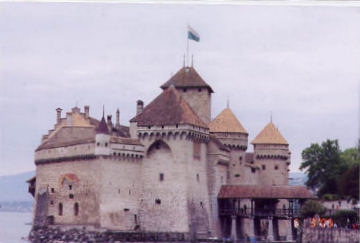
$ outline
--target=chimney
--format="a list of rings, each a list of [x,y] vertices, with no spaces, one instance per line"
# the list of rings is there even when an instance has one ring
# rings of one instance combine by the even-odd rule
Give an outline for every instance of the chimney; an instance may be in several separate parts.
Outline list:
[[[57,124],[59,124],[61,120],[61,115],[62,109],[61,108],[57,108],[56,110],[57,114],[56,119],[57,117]]]
[[[143,108],[144,104],[142,100],[138,100],[137,102],[136,115],[140,114],[143,110]]]
[[[117,109],[116,114],[116,125],[115,126],[117,129],[120,128],[120,121],[119,123],[120,117],[120,113],[119,109]]]
[[[111,119],[112,121],[112,115],[107,115],[107,125],[110,131],[111,129],[112,131],[113,125]]]
[[[88,119],[89,117],[89,107],[90,106],[86,105],[84,107],[85,118]]]

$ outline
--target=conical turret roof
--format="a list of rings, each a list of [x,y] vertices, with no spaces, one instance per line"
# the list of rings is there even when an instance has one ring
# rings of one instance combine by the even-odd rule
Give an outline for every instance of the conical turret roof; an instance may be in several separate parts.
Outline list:
[[[137,122],[141,126],[149,126],[156,125],[154,126],[168,125],[185,124],[189,124],[201,127],[207,128],[207,126],[198,116],[192,109],[188,103],[182,98],[180,93],[173,87],[169,87],[153,100],[150,104],[146,106],[142,112],[129,121],[132,122]]]
[[[173,85],[177,88],[207,88],[212,94],[213,92],[212,88],[208,85],[196,71],[193,67],[183,67],[173,76],[165,83],[161,86],[162,89],[166,89],[172,85]]]
[[[99,124],[96,129],[96,133],[99,134],[109,134],[109,131],[107,126],[105,120],[104,116],[103,116]]]
[[[209,126],[210,132],[226,132],[239,133],[243,133],[248,134],[248,133],[230,109],[231,108],[226,108],[217,116],[209,123]]]
[[[288,143],[276,127],[272,122],[269,122],[264,128],[254,139],[251,143],[252,144],[279,144],[288,145]]]

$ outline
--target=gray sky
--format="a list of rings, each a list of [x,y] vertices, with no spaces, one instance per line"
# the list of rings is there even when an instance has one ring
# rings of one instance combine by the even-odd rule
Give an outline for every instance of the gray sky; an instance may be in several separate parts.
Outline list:
[[[195,68],[215,91],[212,101],[212,117],[216,116],[226,105],[226,99],[230,97],[230,107],[249,133],[249,143],[270,120],[270,111],[273,111],[273,121],[290,144],[292,155],[291,171],[297,171],[301,161],[301,151],[313,142],[320,142],[328,139],[339,139],[342,148],[355,146],[358,135],[359,121],[358,117],[360,66],[360,7],[272,6],[160,5],[81,3],[0,3],[0,175],[17,173],[34,169],[33,156],[42,136],[55,124],[55,110],[58,106],[64,109],[63,114],[76,104],[80,107],[90,104],[90,115],[100,119],[103,103],[107,113],[115,114],[116,107],[120,107],[122,124],[127,125],[135,112],[135,101],[140,98],[147,104],[161,92],[159,86],[182,67],[183,55],[186,49],[186,27],[189,23],[201,36],[200,43],[191,42],[190,50],[194,55]]]

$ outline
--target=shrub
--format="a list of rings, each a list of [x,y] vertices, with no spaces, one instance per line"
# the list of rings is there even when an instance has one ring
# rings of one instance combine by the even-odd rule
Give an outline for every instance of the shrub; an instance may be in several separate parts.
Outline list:
[[[356,223],[357,221],[357,214],[355,211],[351,210],[339,210],[330,216],[338,226],[345,226],[350,223],[351,224]]]
[[[320,203],[316,201],[312,200],[307,200],[303,205],[300,212],[302,217],[305,218],[314,217],[317,213],[319,216],[323,216],[326,213],[327,209]]]

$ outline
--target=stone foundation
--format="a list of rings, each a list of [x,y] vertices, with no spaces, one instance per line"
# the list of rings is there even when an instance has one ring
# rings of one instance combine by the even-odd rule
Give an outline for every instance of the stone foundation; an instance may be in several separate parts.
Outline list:
[[[186,233],[164,232],[134,232],[98,230],[89,230],[85,228],[81,228],[45,227],[44,227],[34,229],[30,232],[28,240],[33,243],[76,242],[190,242],[189,235]]]

